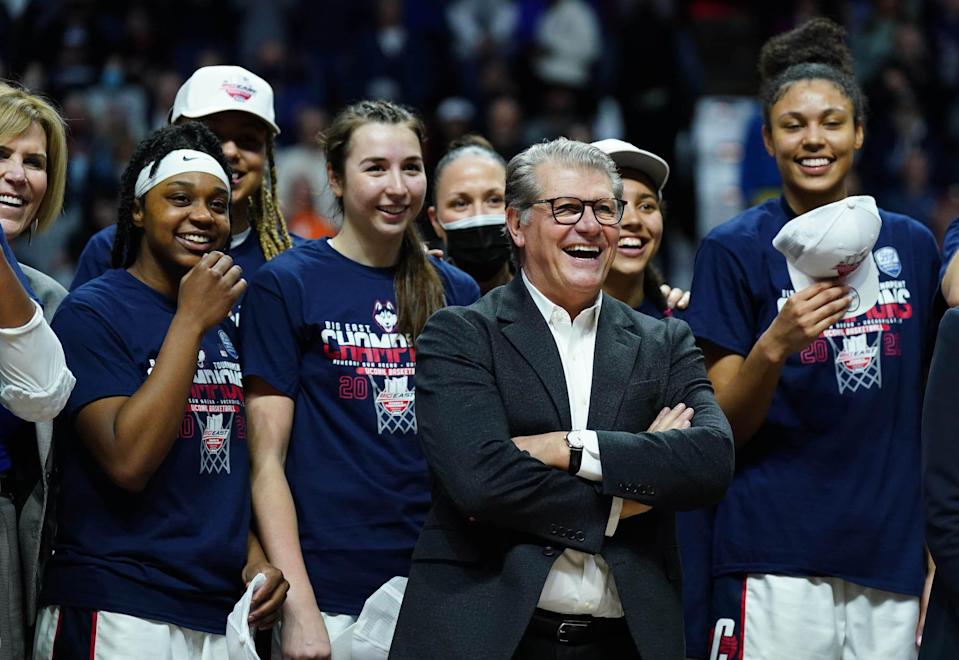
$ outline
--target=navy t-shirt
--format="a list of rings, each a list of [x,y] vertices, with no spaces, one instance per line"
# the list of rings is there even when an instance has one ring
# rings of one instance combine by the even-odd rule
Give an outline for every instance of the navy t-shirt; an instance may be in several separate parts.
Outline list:
[[[836,576],[864,586],[913,595],[921,594],[924,575],[922,510],[920,504],[920,415],[924,370],[934,335],[933,303],[938,290],[939,255],[934,238],[926,227],[906,216],[880,211],[882,226],[873,254],[880,271],[881,299],[868,313],[833,324],[804,351],[788,357],[763,426],[738,454],[735,478],[715,514],[713,575],[749,572]],[[697,252],[692,289],[693,304],[684,316],[698,339],[745,357],[793,292],[784,257],[772,245],[772,238],[794,214],[781,198],[750,209],[710,232]]]
[[[226,617],[244,590],[241,579],[251,515],[248,458],[241,374],[233,324],[226,320],[204,336],[197,358],[197,369],[176,442],[140,494],[120,489],[106,476],[74,429],[75,416],[85,405],[106,397],[134,395],[151,372],[176,309],[175,303],[121,269],[115,268],[76,290],[63,301],[52,324],[64,347],[67,363],[78,381],[56,428],[56,445],[62,480],[55,553],[46,571],[42,603],[117,612],[219,634],[225,633]]]
[[[8,450],[8,445],[21,439],[28,426],[27,422],[23,421],[3,406],[0,406],[0,475],[12,469],[12,459]],[[0,247],[13,272],[27,293],[32,299],[36,300],[36,296],[29,284],[16,259],[15,255],[9,245],[4,234],[0,230]]]
[[[408,574],[413,548],[430,504],[430,483],[417,432],[414,402],[415,350],[406,336],[396,332],[397,312],[392,268],[373,268],[356,263],[334,250],[324,238],[281,254],[259,270],[247,294],[247,308],[240,332],[245,376],[256,376],[295,401],[295,412],[286,461],[286,474],[295,504],[303,557],[321,611],[358,615],[366,598],[391,577]],[[468,305],[479,298],[479,288],[469,276],[449,264],[430,258],[443,283],[448,305]]]
[[[71,291],[111,269],[111,253],[116,234],[116,224],[105,227],[91,236],[80,255],[73,281],[70,286]]]

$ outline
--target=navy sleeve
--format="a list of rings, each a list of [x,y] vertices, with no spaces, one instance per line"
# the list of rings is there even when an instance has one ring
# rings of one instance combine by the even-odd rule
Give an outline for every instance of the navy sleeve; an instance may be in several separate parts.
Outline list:
[[[111,268],[111,255],[116,229],[115,224],[103,229],[92,236],[81,253],[74,278],[69,288],[72,291],[88,281],[97,277]]]
[[[243,308],[243,321],[240,325],[240,347],[244,377],[257,376],[285,395],[294,398],[298,391],[301,356],[301,344],[299,340],[300,323],[294,320],[289,310],[298,309],[294,291],[284,290],[275,273],[267,267],[258,272],[245,296]]]
[[[943,239],[942,256],[941,266],[939,272],[939,282],[941,283],[950,262],[952,258],[959,249],[959,216],[951,221],[946,231]]]
[[[14,274],[29,297],[38,302],[39,302],[20,266],[12,249],[9,245],[4,234],[0,230],[0,246],[5,258]]]
[[[433,257],[429,257],[430,262],[436,267],[444,286],[447,306],[467,306],[478,300],[480,296],[479,286],[471,276],[456,267],[441,261]]]
[[[136,392],[145,378],[131,355],[125,343],[115,330],[97,311],[86,305],[73,303],[68,298],[59,309],[51,325],[63,347],[68,367],[75,376],[77,381],[65,409],[71,417],[87,404],[100,399],[113,396],[130,396]]]
[[[705,340],[723,349],[746,356],[753,346],[757,321],[750,294],[748,274],[740,259],[716,238],[708,235],[701,244],[696,256],[691,292],[691,304],[682,317],[690,326],[697,340]]]

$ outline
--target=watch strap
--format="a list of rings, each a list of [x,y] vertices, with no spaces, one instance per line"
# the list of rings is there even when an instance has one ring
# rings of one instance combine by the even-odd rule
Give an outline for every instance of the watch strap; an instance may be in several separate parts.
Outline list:
[[[572,475],[577,475],[581,467],[583,454],[583,447],[581,442],[574,445],[570,440],[570,436],[573,432],[571,431],[566,434],[565,439],[567,446],[569,449],[569,459],[568,472]]]

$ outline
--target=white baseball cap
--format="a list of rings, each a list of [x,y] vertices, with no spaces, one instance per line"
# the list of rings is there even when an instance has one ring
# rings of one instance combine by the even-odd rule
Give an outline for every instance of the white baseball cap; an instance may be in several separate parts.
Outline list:
[[[263,79],[242,67],[230,65],[218,65],[198,68],[178,91],[169,115],[171,125],[181,117],[200,118],[216,113],[233,110],[250,113],[266,122],[277,135],[281,132],[275,121],[272,87]]]
[[[666,161],[655,154],[638,148],[632,144],[618,139],[611,138],[593,142],[592,145],[598,148],[611,157],[619,169],[626,168],[638,170],[651,178],[657,190],[658,196],[662,200],[662,191],[668,179],[670,170]]]
[[[879,300],[879,272],[872,253],[881,228],[881,221],[874,198],[870,196],[853,196],[816,208],[787,222],[773,240],[774,247],[785,255],[790,278],[796,291],[823,279],[836,279],[850,288],[851,302],[844,318],[860,315],[872,308]]]

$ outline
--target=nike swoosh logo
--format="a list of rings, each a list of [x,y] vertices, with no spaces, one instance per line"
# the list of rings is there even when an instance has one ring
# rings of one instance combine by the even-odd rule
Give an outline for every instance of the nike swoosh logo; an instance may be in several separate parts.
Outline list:
[[[198,157],[194,157],[182,156],[182,160],[185,162],[193,160],[200,158]]]

